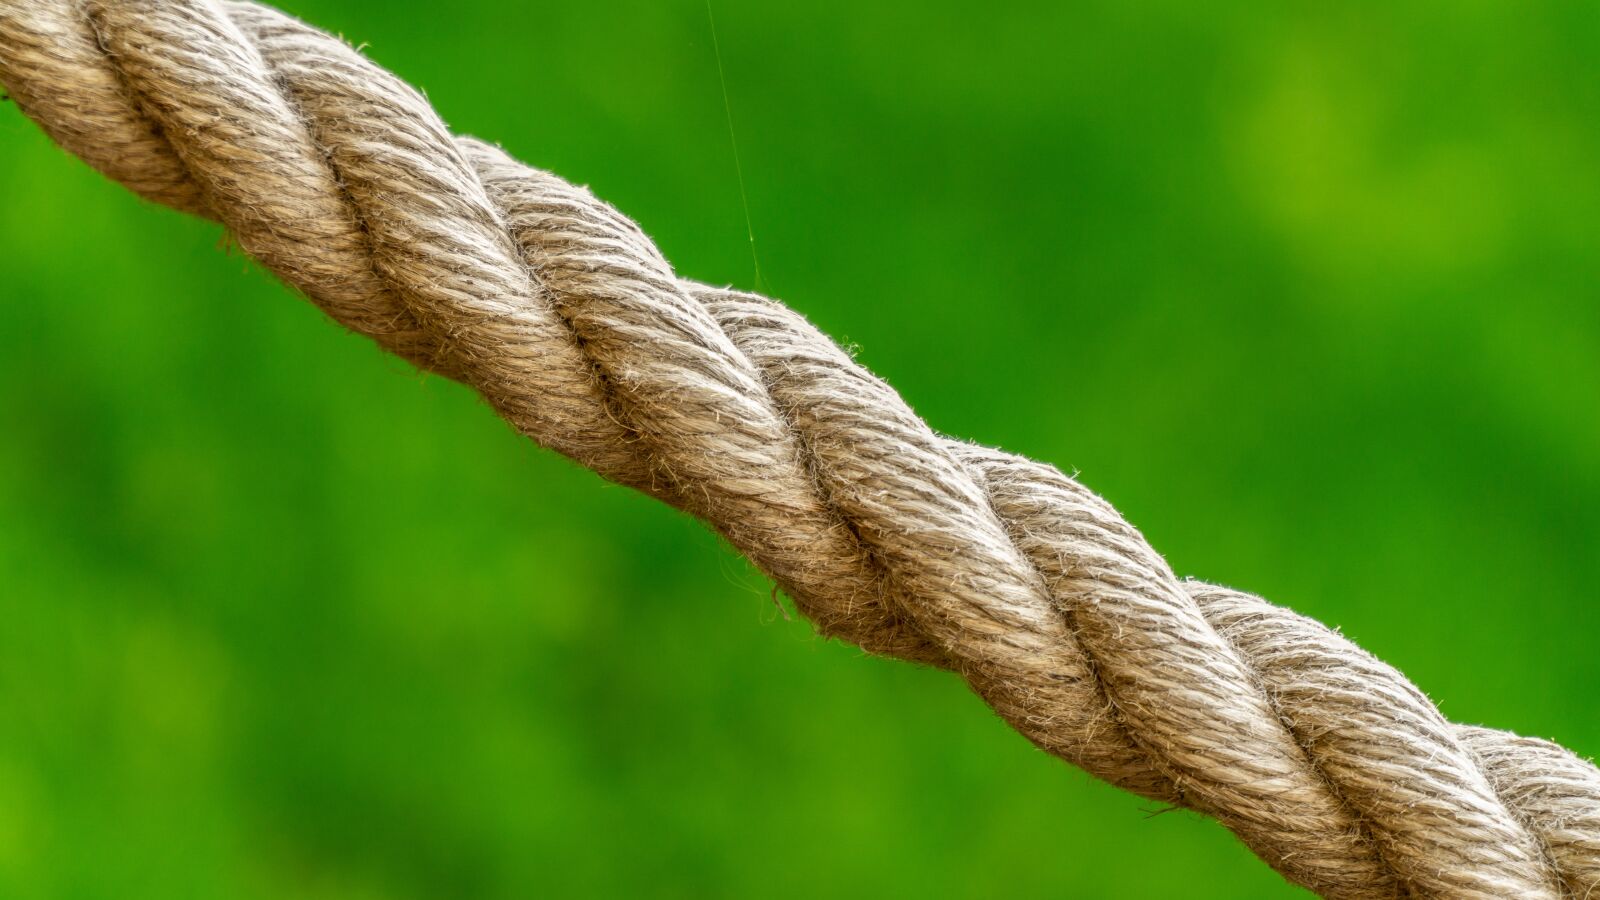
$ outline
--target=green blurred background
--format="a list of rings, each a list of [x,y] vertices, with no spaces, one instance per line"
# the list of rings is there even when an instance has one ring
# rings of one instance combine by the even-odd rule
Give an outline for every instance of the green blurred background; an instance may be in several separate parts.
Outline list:
[[[1031,749],[948,675],[863,656],[777,614],[762,579],[699,525],[519,440],[464,388],[417,374],[332,325],[235,253],[219,252],[219,229],[140,202],[62,153],[8,103],[0,127],[0,897],[116,898],[924,895],[1281,897],[1295,894],[1219,827],[1189,813],[1163,814]],[[763,287],[852,345],[939,429],[1078,469],[1186,573],[1252,590],[1330,623],[1406,672],[1454,718],[1557,739],[1585,756],[1600,752],[1595,562],[1600,555],[1600,80],[1600,15],[1590,3],[1245,4],[714,2]],[[287,0],[286,9],[348,37],[427,92],[450,124],[592,188],[640,220],[686,277],[757,287],[705,3],[695,0],[570,3]]]

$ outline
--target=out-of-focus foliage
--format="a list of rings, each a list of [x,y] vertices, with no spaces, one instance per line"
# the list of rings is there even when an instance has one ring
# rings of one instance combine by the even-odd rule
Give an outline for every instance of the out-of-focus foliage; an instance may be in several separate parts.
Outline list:
[[[1185,812],[1164,815],[1033,750],[948,676],[824,643],[773,607],[766,582],[695,523],[519,440],[464,388],[421,376],[329,323],[223,244],[218,228],[143,204],[56,149],[8,103],[0,126],[0,896],[23,898],[514,898],[536,896],[1285,896],[1293,893],[1218,826]],[[1600,624],[1593,566],[1600,555],[1600,20],[1588,3],[1246,4],[714,2],[763,284],[858,352],[939,429],[1077,469],[1165,551],[1178,571],[1249,589],[1333,624],[1408,673],[1451,715],[1600,751]],[[424,89],[450,123],[593,189],[639,220],[686,276],[757,288],[705,4],[699,0],[576,3],[287,0],[288,10],[367,45],[372,56]]]

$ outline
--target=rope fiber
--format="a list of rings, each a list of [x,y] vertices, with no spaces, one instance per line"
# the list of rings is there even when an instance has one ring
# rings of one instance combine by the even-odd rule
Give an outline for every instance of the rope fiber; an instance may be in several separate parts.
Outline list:
[[[598,472],[702,518],[783,588],[821,632],[872,651],[952,670],[1032,743],[1127,791],[1213,816],[1287,879],[1330,897],[1586,898],[1600,889],[1600,770],[1553,743],[1450,722],[1402,675],[1320,624],[1241,592],[1179,578],[1111,506],[1054,467],[936,435],[893,391],[792,310],[765,298],[680,280],[638,226],[582,189],[515,161],[494,146],[450,133],[421,95],[338,39],[260,4],[219,0],[0,0],[0,85],[58,143],[142,197],[223,223],[243,248],[341,324],[420,367],[469,384],[520,432]]]

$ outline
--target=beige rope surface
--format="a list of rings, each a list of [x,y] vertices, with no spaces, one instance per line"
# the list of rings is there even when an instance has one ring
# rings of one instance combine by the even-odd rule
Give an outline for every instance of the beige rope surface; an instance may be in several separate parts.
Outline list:
[[[950,668],[1034,744],[1132,792],[1213,815],[1287,878],[1331,897],[1588,897],[1600,887],[1600,771],[1554,744],[1450,723],[1400,674],[1320,625],[1246,594],[1179,579],[1106,502],[1050,466],[935,435],[896,394],[791,310],[764,298],[683,282],[632,222],[582,190],[472,139],[453,137],[419,94],[338,40],[261,5],[215,0],[0,0],[0,85],[59,143],[145,198],[225,223],[244,248],[342,324],[421,366],[472,385],[519,431],[600,473],[700,516],[783,587],[822,631],[873,651]]]

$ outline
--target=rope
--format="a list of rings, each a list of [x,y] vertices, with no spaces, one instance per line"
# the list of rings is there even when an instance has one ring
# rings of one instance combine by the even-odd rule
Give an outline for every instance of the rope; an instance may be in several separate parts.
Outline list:
[[[0,84],[58,143],[145,198],[223,223],[247,251],[342,324],[419,366],[472,385],[520,432],[602,474],[701,517],[787,591],[822,632],[872,651],[951,669],[1031,742],[1128,791],[1212,815],[1288,879],[1330,897],[1588,897],[1600,887],[1600,770],[1555,744],[1450,722],[1399,673],[1317,623],[1238,591],[1180,579],[1111,506],[1050,466],[936,435],[886,386],[790,309],[758,296],[681,281],[636,225],[580,188],[514,161],[493,146],[452,135],[418,93],[335,38],[261,5],[217,0],[0,0]]]

